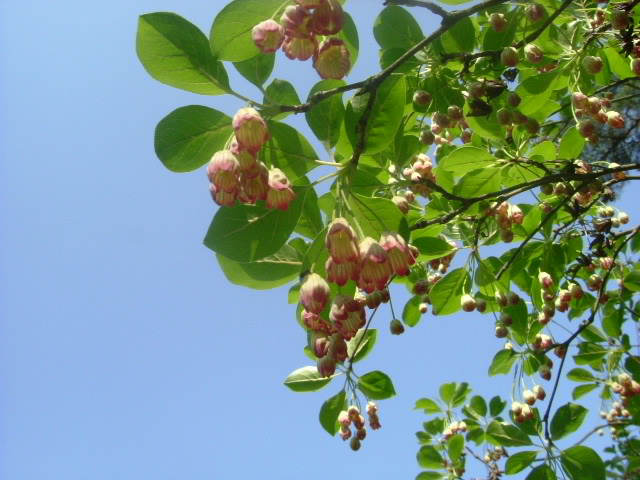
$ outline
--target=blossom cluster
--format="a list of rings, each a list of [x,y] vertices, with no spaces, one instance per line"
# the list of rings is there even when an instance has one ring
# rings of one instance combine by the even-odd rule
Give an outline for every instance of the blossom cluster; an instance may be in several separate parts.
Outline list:
[[[278,168],[268,169],[264,163],[258,160],[258,155],[262,147],[269,138],[267,124],[257,111],[252,108],[242,108],[235,115],[232,122],[235,134],[230,143],[229,148],[215,153],[207,166],[207,174],[210,181],[210,192],[214,201],[221,206],[234,206],[237,200],[245,204],[255,204],[257,200],[266,201],[268,207],[286,210],[295,196],[288,179],[284,173]]]
[[[330,35],[336,35],[342,30],[345,19],[344,13],[339,0],[296,0],[296,4],[288,6],[284,11],[279,23],[272,19],[266,20],[255,26],[252,31],[252,37],[255,44],[262,53],[266,54],[275,53],[280,47],[289,59],[305,61],[312,58],[314,68],[323,79],[342,79],[349,71],[351,67],[350,53],[344,41]],[[317,37],[326,37],[320,43]]]
[[[345,411],[341,411],[338,417],[338,422],[340,425],[340,437],[345,441],[351,438],[350,446],[355,451],[359,450],[361,444],[360,442],[366,438],[367,432],[365,424],[365,420],[357,406],[351,406]],[[378,415],[378,406],[373,402],[368,402],[367,409],[369,423],[370,427],[374,430],[381,428],[381,426]],[[352,425],[354,429],[353,436],[351,429]]]
[[[588,96],[580,92],[574,92],[571,97],[573,107],[576,118],[581,119],[578,125],[578,132],[591,143],[597,143],[599,140],[596,127],[598,123],[604,125],[606,124],[613,128],[618,129],[624,128],[625,124],[624,118],[617,111],[608,110],[612,103],[613,98],[613,94],[609,93],[605,97],[592,96]]]

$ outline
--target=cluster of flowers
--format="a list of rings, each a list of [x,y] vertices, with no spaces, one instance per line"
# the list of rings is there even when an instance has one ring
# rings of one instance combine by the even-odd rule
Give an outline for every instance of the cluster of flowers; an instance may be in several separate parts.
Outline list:
[[[418,194],[424,197],[429,197],[431,193],[431,189],[426,184],[422,183],[424,179],[436,183],[436,178],[433,169],[433,163],[430,157],[422,153],[420,153],[413,156],[409,163],[411,164],[402,170],[402,177],[407,180],[411,180],[410,193],[405,194],[405,198],[415,200],[415,195]]]
[[[624,212],[619,212],[616,216],[616,212],[614,208],[610,206],[599,207],[597,213],[601,218],[594,220],[594,226],[597,231],[605,231],[609,229],[609,227],[617,228],[621,226],[629,223],[630,219],[628,214]],[[615,179],[622,180],[627,177],[624,172],[618,172],[612,175]],[[609,168],[615,168],[620,165],[614,163],[609,164]]]
[[[609,13],[608,17],[612,28],[615,30],[626,30],[630,25],[630,20],[629,15],[626,11],[615,9]],[[590,21],[590,25],[593,29],[603,26],[607,17],[607,14],[605,10],[599,8],[595,11],[593,19]]]
[[[523,397],[524,403],[514,401],[511,406],[511,410],[513,414],[514,418],[517,423],[523,423],[528,420],[535,418],[535,413],[530,407],[534,405],[537,400],[542,401],[546,398],[546,393],[542,386],[538,385],[533,387],[533,391],[529,390],[525,390],[523,393]]]
[[[342,79],[349,71],[351,67],[350,53],[345,44],[341,39],[334,37],[328,37],[319,44],[317,36],[337,35],[342,29],[344,22],[344,13],[339,0],[295,0],[297,4],[288,6],[282,15],[279,23],[271,19],[262,22],[255,26],[252,31],[253,41],[262,53],[273,53],[281,48],[289,59],[296,59],[305,61],[313,57],[313,66],[323,79]]]
[[[599,195],[603,190],[603,184],[601,180],[596,179],[587,185],[582,185],[582,182],[577,181],[567,182],[559,182],[553,185],[548,184],[541,187],[541,193],[547,195],[568,196],[572,196],[572,200],[583,206],[590,204],[595,196]],[[576,160],[572,163],[576,174],[586,174],[592,172],[592,166],[588,163],[582,160]],[[548,213],[554,208],[550,203],[544,201],[540,203],[540,207],[543,212]]]
[[[421,142],[426,145],[446,145],[451,144],[456,137],[453,130],[455,127],[460,128],[459,137],[464,144],[469,143],[471,139],[471,133],[461,108],[455,104],[448,107],[447,113],[436,112],[431,116],[432,123],[430,128],[422,131],[419,138]],[[433,99],[432,95],[428,92],[424,90],[418,90],[414,92],[413,101],[418,107],[428,107],[431,103]]]
[[[467,424],[463,421],[458,422],[453,422],[447,426],[447,428],[443,431],[442,436],[442,441],[446,441],[453,436],[459,433],[463,433],[467,432]]]
[[[497,447],[492,451],[488,451],[485,455],[484,460],[487,465],[491,462],[496,462],[500,461],[502,457],[509,456],[504,448],[505,447]]]
[[[367,432],[364,418],[360,413],[359,409],[355,406],[350,406],[348,410],[340,412],[338,419],[340,426],[340,437],[345,441],[351,438],[350,447],[355,451],[359,450],[362,441],[366,438]],[[381,428],[381,426],[378,415],[378,406],[373,402],[368,402],[367,409],[369,423],[370,427],[374,430]],[[352,438],[351,424],[354,428],[354,433]]]
[[[507,94],[506,101],[508,108],[500,108],[496,113],[496,117],[499,124],[507,127],[507,130],[510,134],[515,126],[522,126],[526,131],[532,135],[538,133],[540,127],[539,123],[535,118],[525,115],[516,108],[521,104],[522,99],[517,93],[512,91]]]
[[[607,124],[611,127],[617,129],[625,128],[625,119],[618,112],[611,110],[607,110],[611,105],[613,97],[611,93],[602,98],[595,96],[590,97],[580,92],[574,92],[571,97],[572,105],[573,105],[576,118],[582,118],[578,125],[578,132],[591,143],[597,143],[599,139],[596,130],[596,124]]]
[[[516,305],[520,303],[521,299],[517,293],[511,291],[507,293],[497,291],[495,294],[495,298],[496,302],[501,309]],[[503,338],[507,337],[509,332],[508,329],[513,323],[513,319],[509,313],[502,311],[496,324],[495,329],[495,336],[498,338]],[[476,301],[479,302],[480,298]]]
[[[229,149],[216,152],[209,163],[207,169],[207,174],[211,184],[209,188],[213,199],[219,206],[234,206],[237,200],[245,204],[255,204],[257,200],[267,201],[267,207],[286,210],[295,196],[288,179],[282,171],[276,168],[268,169],[265,164],[257,159],[258,154],[263,145],[269,138],[267,126],[264,120],[254,108],[241,108],[234,117],[232,124],[235,134],[231,141]]]
[[[304,308],[302,319],[305,326],[312,331],[310,347],[318,359],[318,372],[325,377],[329,377],[335,372],[336,364],[346,360],[346,342],[355,336],[358,330],[366,324],[365,306],[372,309],[389,300],[389,293],[386,287],[392,275],[405,276],[409,274],[411,265],[415,263],[418,252],[413,246],[407,244],[397,232],[383,232],[379,243],[369,236],[359,242],[355,232],[346,219],[337,218],[329,225],[325,243],[330,255],[325,265],[328,281],[343,286],[353,279],[362,292],[353,297],[344,295],[337,295],[331,303],[328,322],[323,319],[321,314],[329,304],[331,295],[329,284],[323,277],[315,273],[306,274],[300,290],[300,300]]]
[[[516,205],[509,204],[508,202],[501,202],[493,205],[486,211],[486,215],[495,217],[499,228],[501,240],[506,243],[513,241],[514,235],[512,228],[514,224],[522,225],[524,219],[524,215],[521,209]]]
[[[611,387],[613,391],[621,396],[622,405],[626,407],[628,406],[631,398],[640,395],[640,384],[636,381],[632,379],[630,375],[626,373],[622,373],[617,376],[616,381],[611,384]]]
[[[609,412],[600,411],[600,417],[610,423],[614,422],[622,418],[631,418],[631,413],[619,402],[613,402],[612,407]]]
[[[529,3],[525,9],[525,18],[531,23],[535,23],[541,20],[545,17],[546,11],[542,5],[535,3]],[[499,33],[505,31],[508,26],[508,21],[503,13],[492,13],[488,20],[489,24],[494,31]]]

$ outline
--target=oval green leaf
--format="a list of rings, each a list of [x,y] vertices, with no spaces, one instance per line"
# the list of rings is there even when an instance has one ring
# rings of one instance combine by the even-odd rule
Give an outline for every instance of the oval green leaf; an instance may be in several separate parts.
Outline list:
[[[375,400],[383,400],[395,396],[396,393],[391,379],[384,373],[380,371],[373,371],[361,376],[358,380],[358,388],[368,397]]]
[[[324,378],[320,376],[316,367],[314,366],[307,366],[296,370],[289,375],[285,380],[284,383],[287,387],[296,392],[313,392],[319,390],[328,384],[331,380],[331,378]]]

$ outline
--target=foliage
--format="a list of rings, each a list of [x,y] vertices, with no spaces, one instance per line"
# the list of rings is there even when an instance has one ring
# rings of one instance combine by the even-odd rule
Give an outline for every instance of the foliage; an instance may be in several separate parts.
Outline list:
[[[442,385],[438,397],[419,399],[415,406],[429,416],[418,436],[419,479],[462,478],[471,459],[482,463],[489,479],[521,473],[528,479],[576,479],[637,478],[640,467],[640,356],[634,355],[630,332],[638,331],[640,278],[640,227],[628,228],[629,216],[610,205],[617,187],[639,179],[637,152],[640,0],[611,2],[543,0],[520,3],[492,0],[453,10],[468,0],[387,0],[372,28],[380,49],[380,71],[352,84],[344,80],[358,58],[357,25],[338,0],[231,0],[214,19],[209,38],[190,22],[171,12],[141,15],[136,48],[144,68],[159,82],[202,95],[231,95],[246,103],[233,117],[208,107],[191,105],[177,109],[158,123],[154,147],[160,160],[171,171],[188,172],[207,165],[212,197],[220,206],[203,241],[215,253],[229,281],[255,289],[277,288],[295,281],[288,294],[306,338],[305,354],[317,365],[295,369],[283,383],[294,392],[313,392],[341,381],[320,408],[319,423],[331,435],[339,434],[356,451],[367,435],[365,409],[371,430],[380,428],[378,401],[397,395],[392,379],[383,371],[360,372],[357,362],[373,352],[377,341],[390,341],[371,327],[383,303],[391,306],[390,332],[398,336],[426,315],[461,315],[475,310],[494,319],[494,335],[507,341],[488,366],[488,375],[513,375],[512,401],[472,395],[468,383]],[[269,81],[280,48],[287,57],[311,61],[320,78],[303,103],[294,85],[283,78]],[[306,137],[285,122],[290,114],[302,114],[329,160],[322,160]],[[226,70],[231,66],[260,90],[262,98],[252,99],[232,89]],[[577,401],[597,394],[603,403],[602,424],[585,433],[583,427],[593,413]],[[439,27],[426,35],[407,7],[425,8],[441,20]],[[606,428],[612,437],[607,460],[582,442]],[[396,319],[392,302],[403,284],[412,294]],[[556,389],[561,379],[577,383],[571,399],[561,399]],[[319,197],[315,186],[330,182],[328,192]],[[548,392],[538,382],[549,382]]]

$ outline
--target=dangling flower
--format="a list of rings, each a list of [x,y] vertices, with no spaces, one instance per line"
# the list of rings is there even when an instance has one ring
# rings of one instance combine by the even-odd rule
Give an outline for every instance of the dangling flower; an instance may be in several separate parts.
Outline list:
[[[288,36],[283,45],[283,50],[288,59],[306,61],[316,54],[318,47],[317,39],[313,36],[309,37],[302,37]]]
[[[250,170],[256,165],[257,159],[255,153],[252,152],[242,147],[238,142],[235,136],[232,139],[230,146],[230,150],[235,156],[239,163],[239,171],[244,172]]]
[[[311,26],[312,18],[310,13],[302,5],[291,5],[286,8],[281,17],[280,22],[286,31],[286,36],[289,38],[293,37],[302,38],[308,38],[312,36]]]
[[[252,38],[255,44],[263,54],[274,53],[280,48],[284,40],[285,34],[284,28],[274,20],[270,19],[257,24],[252,31]]]
[[[319,314],[323,311],[330,297],[330,288],[326,281],[319,275],[314,273],[310,273],[305,278],[300,290],[300,300],[306,311]]]
[[[335,333],[330,337],[329,355],[331,355],[335,358],[337,362],[341,363],[345,361],[348,357],[348,350],[346,342],[342,335],[339,333]]]
[[[278,168],[272,168],[269,172],[269,177],[268,181],[269,189],[267,193],[267,206],[270,208],[276,208],[280,210],[287,210],[291,201],[296,197],[291,187],[288,179],[284,173]]]
[[[349,280],[357,281],[359,276],[359,270],[357,262],[349,262],[337,263],[330,256],[325,265],[325,268],[327,272],[327,277],[328,281],[336,284],[339,286],[343,286],[347,284]]]
[[[335,373],[336,367],[336,359],[331,356],[327,354],[323,357],[317,360],[317,369],[320,376],[326,378],[331,377]]]
[[[378,242],[367,236],[360,244],[360,274],[358,286],[367,293],[371,293],[376,290],[383,290],[386,286],[392,271],[388,255],[383,247]]]
[[[358,330],[366,325],[366,314],[363,307],[361,307],[358,301],[351,297],[343,295],[339,295],[334,298],[330,313],[330,318],[333,322],[338,333],[340,333],[345,340],[349,340],[354,337]]]
[[[316,70],[323,79],[342,79],[349,71],[351,67],[350,53],[343,41],[335,37],[331,37],[323,41],[319,48],[317,53],[314,57],[313,65]]]
[[[338,0],[327,0],[315,10],[312,17],[312,28],[315,33],[323,36],[334,35],[341,31],[344,23],[344,13],[341,5]]]
[[[238,181],[237,174],[239,170],[239,162],[230,150],[223,150],[215,153],[208,165],[207,172],[210,182],[214,184],[217,190],[223,190],[228,193],[235,193],[238,186]]]
[[[259,162],[249,170],[241,174],[241,185],[242,189],[241,200],[246,203],[253,204],[258,200],[266,200],[269,187],[268,183],[269,173],[267,167],[261,162]]]
[[[236,136],[237,142],[243,147],[251,152],[258,152],[262,146],[269,138],[267,126],[264,120],[254,108],[247,107],[239,110],[234,117],[232,123]]]
[[[210,184],[209,188],[211,196],[215,203],[221,206],[234,206],[237,196],[235,192],[230,193],[218,188],[213,184]]]
[[[359,252],[355,233],[345,218],[338,217],[329,225],[325,243],[330,255],[334,262],[339,264],[347,262],[357,262],[359,258]]]
[[[401,276],[409,275],[411,265],[415,264],[416,260],[412,252],[408,247],[404,239],[396,232],[384,232],[381,237],[380,244],[387,254],[389,259],[389,263],[395,274]]]
[[[328,334],[332,334],[335,333],[335,329],[332,324],[329,323],[323,319],[319,315],[306,311],[302,311],[301,315],[302,323],[310,330],[324,332]]]

